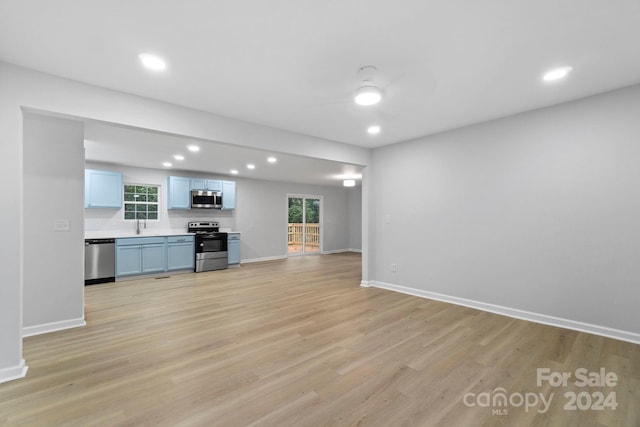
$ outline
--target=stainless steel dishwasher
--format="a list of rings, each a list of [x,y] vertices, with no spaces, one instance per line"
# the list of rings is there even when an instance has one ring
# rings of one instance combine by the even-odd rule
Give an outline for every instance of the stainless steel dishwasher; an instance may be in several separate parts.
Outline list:
[[[85,239],[85,285],[111,282],[115,282],[115,239],[111,238],[103,239]]]

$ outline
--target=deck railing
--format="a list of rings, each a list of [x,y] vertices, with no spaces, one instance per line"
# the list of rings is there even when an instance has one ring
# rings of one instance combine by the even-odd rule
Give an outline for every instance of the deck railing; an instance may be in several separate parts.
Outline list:
[[[300,223],[288,223],[288,245],[302,245],[303,241],[303,230],[305,229],[305,225]],[[319,224],[306,224],[306,246],[315,246],[319,247],[320,243],[320,233]]]

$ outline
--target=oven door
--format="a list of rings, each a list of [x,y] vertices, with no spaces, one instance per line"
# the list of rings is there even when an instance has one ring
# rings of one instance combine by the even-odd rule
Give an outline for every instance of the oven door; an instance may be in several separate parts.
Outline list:
[[[212,233],[208,234],[201,234],[196,236],[196,253],[217,252],[227,252],[227,233]]]

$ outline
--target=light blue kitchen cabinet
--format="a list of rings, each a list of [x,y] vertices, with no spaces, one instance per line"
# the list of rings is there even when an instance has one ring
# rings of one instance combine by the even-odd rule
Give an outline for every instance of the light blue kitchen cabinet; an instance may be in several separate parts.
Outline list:
[[[170,271],[186,269],[194,269],[195,265],[195,259],[194,236],[169,236],[167,239],[167,270]]]
[[[165,251],[166,253],[166,244],[164,243],[141,245],[142,273],[144,274],[160,272],[166,271],[166,266],[165,262],[166,258]]]
[[[111,171],[85,169],[85,208],[122,208],[123,198],[123,182],[122,173]]]
[[[136,274],[140,274],[142,270],[142,266],[140,254],[140,245],[128,245],[124,246],[116,246],[116,276],[124,276]]]
[[[199,190],[218,191],[222,191],[222,181],[218,180],[204,179],[197,179],[193,178],[191,181],[191,190]]]
[[[231,210],[235,209],[236,205],[236,183],[233,181],[226,181],[207,179],[170,176],[168,179],[167,209],[191,209],[191,190],[196,190],[221,191],[223,195],[223,205],[222,209]]]
[[[233,265],[240,264],[241,259],[240,248],[240,233],[228,233],[228,264]]]
[[[192,178],[190,181],[190,189],[193,190],[205,190],[206,184],[206,179],[196,179]]]
[[[223,205],[222,210],[232,210],[236,208],[236,182],[232,181],[222,181],[222,191]]]
[[[136,238],[124,238],[116,239],[116,277],[147,273],[152,273],[166,271],[166,237],[140,237]]]
[[[167,197],[167,209],[191,209],[191,196],[190,192],[191,188],[191,179],[184,177],[168,176]]]

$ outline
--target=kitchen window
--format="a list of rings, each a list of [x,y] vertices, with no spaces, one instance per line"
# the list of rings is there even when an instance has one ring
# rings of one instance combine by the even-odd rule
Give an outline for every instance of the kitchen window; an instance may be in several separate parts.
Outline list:
[[[149,220],[158,220],[158,200],[159,186],[153,185],[136,185],[124,184],[124,220],[131,220],[142,219]]]

